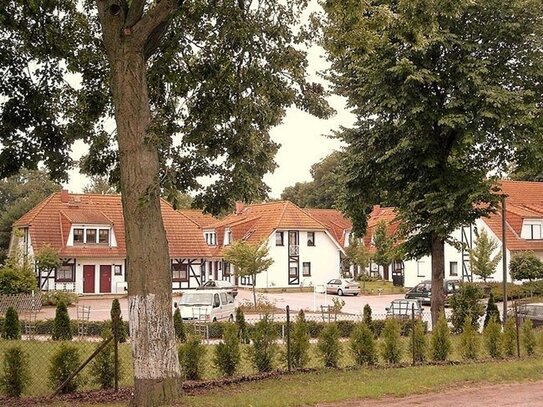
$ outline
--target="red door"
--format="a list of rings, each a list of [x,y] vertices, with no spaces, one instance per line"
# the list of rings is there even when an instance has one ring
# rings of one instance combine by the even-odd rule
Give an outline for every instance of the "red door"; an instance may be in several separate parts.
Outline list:
[[[111,265],[101,265],[100,268],[100,293],[111,293]]]
[[[95,266],[93,265],[84,265],[83,268],[83,293],[94,293],[95,291]]]

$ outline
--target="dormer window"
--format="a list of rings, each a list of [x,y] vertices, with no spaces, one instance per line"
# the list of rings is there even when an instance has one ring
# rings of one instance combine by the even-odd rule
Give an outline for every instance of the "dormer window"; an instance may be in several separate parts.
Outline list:
[[[96,243],[97,234],[97,230],[95,229],[86,229],[86,242],[89,243]]]
[[[543,239],[543,221],[537,220],[526,220],[523,225],[521,237],[525,239],[532,240],[538,240]]]
[[[112,240],[110,239],[111,233],[109,228],[91,227],[78,227],[73,229],[73,245],[93,244],[110,245]]]
[[[225,245],[229,245],[232,244],[232,231],[230,229],[226,229],[225,232],[225,236],[224,243]]]
[[[216,233],[213,231],[205,231],[204,234],[205,240],[208,246],[215,246],[216,244]]]
[[[74,240],[74,244],[84,244],[84,229],[80,228],[76,228],[78,229],[74,229],[73,240]]]

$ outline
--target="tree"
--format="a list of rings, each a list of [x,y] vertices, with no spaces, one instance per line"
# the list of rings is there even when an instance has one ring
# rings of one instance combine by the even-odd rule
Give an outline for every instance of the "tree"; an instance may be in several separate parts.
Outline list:
[[[91,177],[90,183],[85,186],[83,190],[84,194],[102,194],[100,195],[109,194],[117,194],[118,192],[117,186],[112,185],[107,177],[103,176],[96,175]]]
[[[484,230],[482,230],[476,240],[474,248],[469,250],[469,255],[472,273],[480,277],[486,283],[487,278],[491,276],[496,270],[496,268],[502,257],[501,251],[499,252],[492,258],[492,254],[498,247],[498,243]]]
[[[20,325],[18,314],[14,307],[10,306],[7,310],[5,316],[3,327],[2,338],[10,340],[16,340],[21,338]]]
[[[63,302],[58,302],[56,309],[55,317],[53,325],[52,338],[54,340],[58,340],[67,341],[72,340],[72,335],[70,319],[68,313],[66,304]]]
[[[516,253],[512,256],[509,265],[510,276],[515,280],[522,280],[527,279],[531,281],[535,279],[539,279],[543,278],[543,263],[532,251],[525,251]]]
[[[36,267],[40,274],[43,270],[49,272],[49,271],[57,269],[62,263],[58,255],[58,251],[52,248],[49,244],[45,244],[38,250],[35,256],[35,263]]]
[[[278,146],[269,137],[270,129],[281,122],[287,107],[293,105],[324,118],[333,112],[323,98],[324,88],[306,80],[306,55],[299,47],[310,37],[296,28],[308,1],[296,0],[280,3],[273,0],[260,0],[257,5],[243,1],[109,0],[84,1],[70,0],[10,2],[0,10],[1,70],[4,74],[0,87],[2,150],[0,154],[0,176],[9,176],[22,167],[34,168],[41,161],[54,179],[66,180],[68,169],[74,164],[68,154],[76,139],[89,143],[89,154],[82,159],[81,170],[88,175],[109,175],[109,180],[120,182],[126,235],[131,341],[134,358],[135,405],[170,404],[179,391],[180,371],[176,355],[171,308],[171,273],[167,242],[160,209],[160,190],[197,191],[196,204],[215,214],[236,200],[248,202],[265,197],[269,188],[262,182],[262,176],[276,167],[273,158]],[[214,181],[204,189],[199,182],[202,176],[211,176]],[[75,86],[65,79],[67,72],[81,81]],[[108,129],[114,118],[115,129]]]
[[[353,221],[355,233],[364,234],[372,205],[380,203],[396,207],[406,254],[410,259],[432,254],[432,321],[434,325],[443,309],[444,245],[453,231],[495,211],[500,197],[494,193],[494,180],[486,175],[505,170],[511,160],[520,161],[515,146],[536,142],[540,136],[542,100],[541,84],[543,48],[541,44],[542,10],[537,0],[437,1],[400,2],[393,0],[360,2],[335,0],[324,2],[323,43],[331,63],[329,74],[335,92],[345,97],[357,118],[355,127],[341,130],[337,135],[346,144],[343,162],[345,191],[341,206]]]
[[[7,294],[30,293],[36,289],[36,277],[28,261],[25,261],[16,251],[12,256],[7,259],[4,265],[0,267],[0,294]]]
[[[354,238],[349,242],[349,246],[346,247],[345,250],[346,255],[349,262],[357,267],[361,274],[365,275],[365,270],[368,266],[370,262],[372,256],[368,249],[360,239]]]
[[[256,294],[256,276],[260,273],[267,270],[272,265],[274,261],[273,259],[267,257],[269,253],[269,249],[265,242],[261,242],[256,244],[252,244],[245,241],[235,241],[232,245],[227,247],[224,251],[224,259],[235,267],[235,274],[239,277],[250,277],[252,282],[252,287],[255,309],[257,305]]]
[[[376,224],[373,236],[373,244],[376,250],[372,259],[376,264],[383,267],[384,273],[384,277],[388,278],[388,269],[390,264],[394,259],[395,254],[396,254],[394,245],[395,241],[393,237],[389,236],[387,230],[388,225],[383,219]]]

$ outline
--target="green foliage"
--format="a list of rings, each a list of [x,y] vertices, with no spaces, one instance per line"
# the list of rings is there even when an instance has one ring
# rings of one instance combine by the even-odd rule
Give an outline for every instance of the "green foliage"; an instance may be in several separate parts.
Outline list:
[[[416,320],[414,326],[414,335],[410,335],[410,349],[412,352],[414,348],[414,360],[421,363],[425,361],[427,353],[428,345],[427,341],[425,325],[421,320]]]
[[[308,326],[305,317],[304,311],[300,310],[298,314],[296,322],[293,324],[291,337],[290,352],[291,364],[292,368],[304,368],[307,364],[309,360],[310,338]]]
[[[378,358],[375,339],[372,331],[368,325],[364,322],[363,322],[356,325],[352,332],[350,339],[349,346],[354,358],[354,360],[357,366],[368,365],[374,365],[377,361]]]
[[[24,390],[30,383],[31,379],[30,372],[29,356],[24,352],[20,346],[5,349],[3,356],[3,368],[0,377],[0,387],[3,393],[9,397],[20,397]]]
[[[241,359],[240,343],[237,334],[237,330],[235,325],[229,322],[224,329],[224,341],[222,341],[215,347],[214,364],[221,373],[228,376],[232,376],[236,371]]]
[[[516,355],[516,326],[514,318],[507,318],[505,326],[503,332],[503,345],[504,355],[507,357],[512,357]]]
[[[486,279],[496,272],[496,268],[502,257],[500,252],[493,257],[492,258],[492,253],[498,248],[498,244],[485,230],[481,230],[475,242],[474,248],[469,250],[469,254],[471,269],[472,273],[482,278],[486,283]]]
[[[98,194],[102,195],[111,194],[116,194],[120,192],[118,189],[118,185],[112,185],[107,177],[102,176],[98,175],[90,176],[90,182],[83,189],[84,194]]]
[[[8,258],[3,266],[0,267],[0,294],[7,294],[30,293],[37,288],[36,283],[36,277],[30,265],[18,255],[13,256]]]
[[[362,271],[361,277],[365,275],[364,269],[369,265],[371,258],[371,254],[368,249],[363,243],[360,239],[351,239],[349,245],[345,249],[346,256],[350,263],[355,265],[359,267]]]
[[[511,259],[509,265],[510,276],[515,280],[522,280],[527,279],[531,281],[537,279],[543,279],[543,263],[531,250],[514,254]]]
[[[2,333],[2,338],[10,340],[16,340],[21,338],[20,325],[18,316],[17,312],[14,307],[9,306],[7,310],[4,322],[4,329]]]
[[[49,244],[45,244],[38,250],[35,256],[35,261],[37,269],[41,271],[46,271],[55,269],[60,266],[62,262],[59,257],[58,251],[52,248]]]
[[[501,326],[496,318],[492,318],[488,324],[483,331],[483,336],[486,349],[489,355],[493,358],[502,358],[502,337]]]
[[[395,319],[386,319],[384,327],[382,334],[383,338],[382,350],[381,351],[384,361],[390,364],[396,364],[400,362],[403,351],[401,342],[400,337],[401,330],[400,323]]]
[[[238,338],[242,343],[247,344],[250,342],[249,331],[248,326],[245,320],[243,309],[237,306],[235,313],[235,323],[237,327]]]
[[[81,359],[79,351],[77,347],[63,343],[57,351],[53,355],[50,362],[49,373],[49,381],[51,388],[55,390],[61,384],[78,368],[81,363]],[[77,390],[81,383],[81,376],[78,375],[69,382],[61,391],[62,394],[72,393]]]
[[[173,319],[175,335],[178,341],[183,342],[187,341],[186,340],[186,334],[184,325],[183,320],[181,316],[180,309],[176,308],[174,313],[173,315]]]
[[[333,323],[328,323],[322,330],[319,336],[317,344],[317,350],[326,368],[337,368],[339,365],[339,361],[341,354],[341,345],[339,340],[340,334],[337,324]]]
[[[59,302],[57,306],[56,311],[52,333],[52,340],[72,340],[72,334],[69,315],[68,316],[67,306],[63,302]]]
[[[528,356],[532,356],[535,352],[537,341],[533,328],[532,320],[527,319],[522,322],[521,335],[522,343],[525,351]]]
[[[115,364],[114,345],[112,341],[91,361],[90,372],[94,382],[99,385],[101,389],[109,389],[114,387],[115,371]],[[119,379],[120,381],[123,373],[123,371],[121,360],[119,357]],[[110,336],[112,332],[108,332],[103,336]],[[102,344],[97,344],[96,347],[97,348]]]
[[[373,235],[373,244],[375,248],[375,252],[372,257],[372,261],[377,264],[381,266],[386,267],[394,260],[397,253],[394,246],[395,240],[392,236],[389,236],[388,231],[388,225],[386,221],[380,220],[377,224],[374,230]]]
[[[204,366],[203,365],[203,360],[206,350],[205,346],[201,344],[199,337],[192,336],[187,339],[186,343],[179,345],[178,352],[179,361],[183,377],[188,380],[197,380],[201,379]]]
[[[256,323],[252,335],[252,345],[250,349],[250,358],[253,365],[258,372],[268,372],[273,369],[274,359],[277,349],[275,341],[278,336],[278,332],[274,328],[269,314],[265,314],[260,321]]]
[[[61,301],[68,306],[74,305],[78,302],[79,298],[77,294],[72,292],[62,291],[47,291],[43,292],[41,297],[42,305],[47,306],[57,306]]]
[[[372,310],[370,305],[368,304],[366,304],[363,309],[363,322],[372,330],[373,330],[372,315]]]
[[[477,331],[474,327],[472,323],[471,317],[468,316],[464,321],[464,326],[460,338],[460,353],[464,360],[475,360],[478,358],[480,347],[480,339],[479,335]]]
[[[333,296],[332,301],[333,304],[331,309],[334,314],[342,313],[341,312],[342,310],[345,305],[345,301],[342,299],[335,297],[334,298]]]
[[[440,315],[436,325],[433,330],[433,333],[431,339],[431,349],[432,359],[436,361],[446,361],[451,353],[452,344],[450,336],[450,331],[447,322],[444,315]]]
[[[500,314],[497,306],[495,302],[493,294],[492,295],[492,291],[489,296],[489,297],[486,309],[486,313],[483,326],[485,327],[487,326],[489,322],[493,317],[499,320],[500,316]]]
[[[462,283],[459,289],[452,297],[449,302],[450,306],[452,309],[450,320],[452,324],[454,332],[458,333],[462,332],[462,328],[464,324],[464,320],[468,317],[470,317],[473,325],[477,330],[479,317],[484,314],[484,305],[482,305],[480,301],[483,297],[483,293],[481,289],[478,285],[469,283]]]

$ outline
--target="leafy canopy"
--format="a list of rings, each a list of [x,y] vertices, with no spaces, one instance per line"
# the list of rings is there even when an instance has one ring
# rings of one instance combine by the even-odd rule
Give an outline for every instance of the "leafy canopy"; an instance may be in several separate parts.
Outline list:
[[[526,279],[531,280],[543,278],[543,261],[536,256],[534,252],[528,251],[515,253],[510,260],[509,267],[511,277],[515,280],[522,280]]]
[[[471,271],[485,281],[489,277],[496,271],[496,268],[502,257],[501,251],[492,257],[493,252],[498,248],[498,243],[484,230],[482,230],[476,240],[474,248],[469,250],[469,255],[471,267]]]
[[[245,241],[236,241],[224,250],[224,259],[231,264],[235,266],[235,274],[242,277],[246,276],[250,276],[254,279],[256,275],[268,269],[273,264],[274,260],[267,257],[269,253],[269,249],[266,244],[252,244]]]

